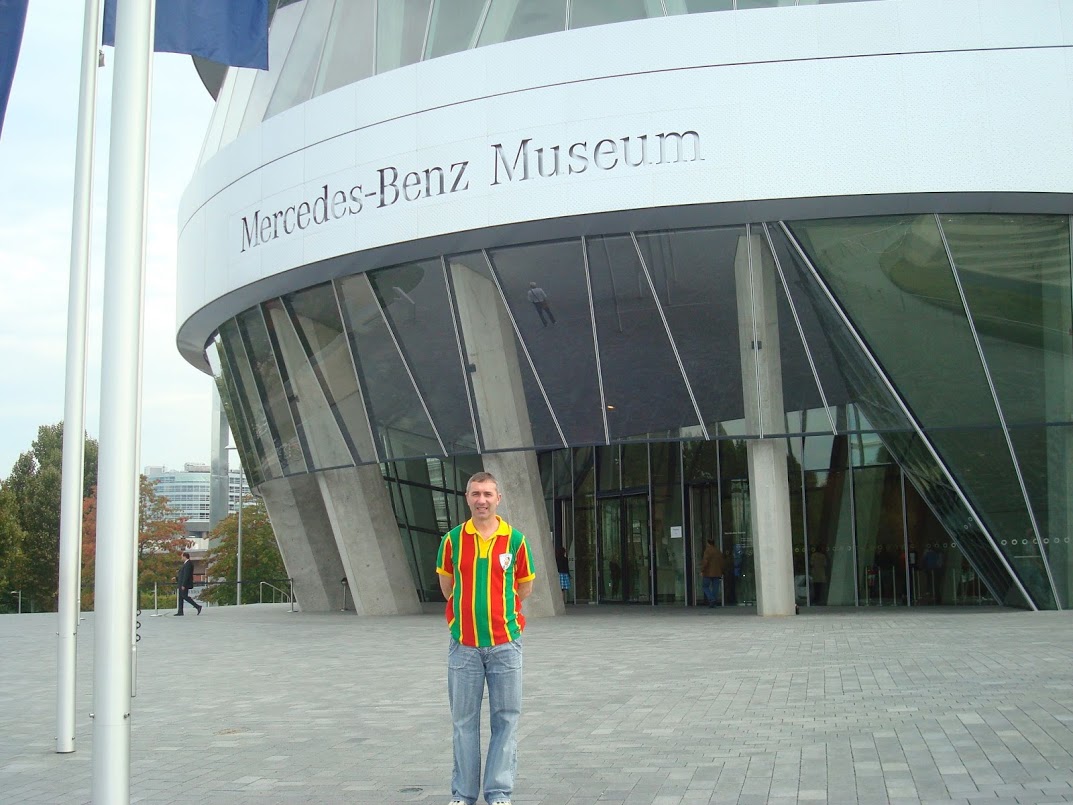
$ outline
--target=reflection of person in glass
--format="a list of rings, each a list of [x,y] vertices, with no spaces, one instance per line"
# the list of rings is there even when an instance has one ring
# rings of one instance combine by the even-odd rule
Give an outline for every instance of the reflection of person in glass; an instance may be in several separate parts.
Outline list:
[[[815,606],[824,604],[825,593],[827,584],[827,558],[822,546],[816,546],[810,556],[809,568],[812,591],[811,604]]]
[[[547,295],[543,289],[538,286],[535,282],[530,282],[527,297],[534,306],[544,327],[548,326],[548,319],[553,323],[557,322],[551,310]]]

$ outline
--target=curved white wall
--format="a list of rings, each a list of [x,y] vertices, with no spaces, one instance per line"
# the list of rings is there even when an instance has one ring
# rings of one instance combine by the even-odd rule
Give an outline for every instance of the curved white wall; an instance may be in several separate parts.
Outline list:
[[[460,53],[367,79],[278,115],[224,149],[193,178],[180,213],[178,313],[180,350],[200,366],[202,347],[219,322],[259,301],[342,273],[342,267],[310,264],[356,252],[345,273],[399,260],[439,250],[584,231],[584,216],[690,205],[726,205],[738,218],[802,214],[801,199],[822,199],[807,210],[820,215],[832,198],[845,198],[837,214],[891,210],[908,194],[966,195],[979,210],[1073,209],[1073,0],[947,0],[886,1],[680,16],[572,31]],[[560,146],[559,175],[539,177],[537,148],[544,148],[544,173],[552,172],[552,147]],[[527,141],[529,179],[518,156]]]

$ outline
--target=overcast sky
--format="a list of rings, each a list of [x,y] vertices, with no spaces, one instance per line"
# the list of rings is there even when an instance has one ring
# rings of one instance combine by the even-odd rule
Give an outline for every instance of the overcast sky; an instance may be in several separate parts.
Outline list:
[[[39,426],[63,420],[67,317],[74,166],[83,5],[75,0],[33,0],[29,7],[22,47],[0,142],[0,440],[0,480],[8,475],[19,454],[29,449]],[[142,441],[140,466],[163,465],[179,470],[185,462],[209,460],[212,380],[182,360],[175,346],[175,272],[178,201],[193,172],[213,105],[188,56],[165,54],[155,55],[150,150]],[[99,437],[100,362],[108,136],[114,53],[106,47],[106,66],[99,71],[87,377],[86,428],[91,438]]]

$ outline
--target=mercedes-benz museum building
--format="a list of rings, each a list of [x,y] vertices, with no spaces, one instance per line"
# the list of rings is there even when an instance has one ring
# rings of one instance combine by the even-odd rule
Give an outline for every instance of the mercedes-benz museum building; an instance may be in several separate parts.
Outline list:
[[[565,547],[572,581],[567,603],[690,606],[703,602],[699,557],[710,540],[725,556],[720,602],[783,616],[805,607],[1005,606],[1045,610],[1073,605],[1073,258],[1073,0],[302,0],[278,3],[270,24],[270,71],[232,69],[206,81],[218,99],[199,166],[184,196],[179,219],[178,346],[191,363],[212,375],[250,483],[267,505],[301,607],[378,614],[419,612],[441,599],[434,564],[440,534],[465,517],[464,482],[480,468],[496,474],[505,498],[499,512],[529,537],[540,575],[526,611],[544,615],[564,610],[554,551]]]

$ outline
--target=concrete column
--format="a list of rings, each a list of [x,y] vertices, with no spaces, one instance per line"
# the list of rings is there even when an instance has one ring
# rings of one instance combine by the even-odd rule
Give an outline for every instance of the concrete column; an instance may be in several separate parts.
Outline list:
[[[735,269],[745,413],[747,433],[761,433],[761,418],[764,430],[784,432],[785,417],[782,389],[776,287],[777,280],[772,259],[762,238],[755,230],[751,239],[743,235],[739,240],[735,261]],[[796,609],[794,590],[786,441],[779,439],[747,440],[755,573],[758,614],[764,616],[793,615]]]
[[[355,612],[360,615],[420,614],[421,607],[395,516],[389,501],[387,487],[378,464],[318,472],[316,477],[326,513],[347,578]]]
[[[258,488],[266,506],[288,575],[293,579],[296,599],[303,611],[333,611],[342,608],[342,583],[344,569],[335,542],[332,525],[324,506],[316,475],[300,475],[266,482]]]
[[[533,444],[514,332],[497,287],[480,264],[470,267],[452,259],[451,270],[468,362],[474,368],[471,374],[483,445],[486,450],[509,450]],[[497,478],[503,498],[499,514],[525,535],[536,566],[537,574],[532,595],[525,605],[525,613],[536,616],[562,614],[564,607],[558,581],[551,535],[535,453],[531,450],[507,453],[485,453],[482,458],[485,468]]]

